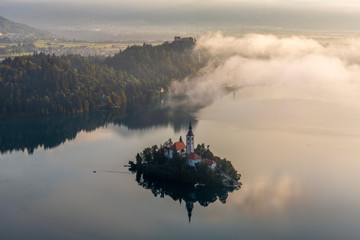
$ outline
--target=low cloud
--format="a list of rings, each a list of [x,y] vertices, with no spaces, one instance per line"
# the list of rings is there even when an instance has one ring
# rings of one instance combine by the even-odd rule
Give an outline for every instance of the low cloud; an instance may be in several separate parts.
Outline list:
[[[205,106],[226,94],[225,86],[235,86],[240,88],[263,87],[283,89],[282,94],[272,94],[271,98],[290,98],[329,101],[353,102],[360,100],[360,39],[348,39],[320,41],[300,36],[280,37],[269,35],[250,34],[240,38],[228,36],[218,33],[212,33],[199,38],[197,46],[198,50],[208,50],[214,58],[208,65],[196,78],[188,78],[180,82],[174,82],[171,87],[172,96],[169,101],[169,105]]]

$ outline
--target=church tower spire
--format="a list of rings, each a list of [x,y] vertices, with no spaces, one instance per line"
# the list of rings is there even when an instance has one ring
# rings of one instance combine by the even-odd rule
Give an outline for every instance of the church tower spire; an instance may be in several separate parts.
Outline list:
[[[192,125],[190,120],[190,122],[188,132],[186,136],[186,152],[187,154],[194,153],[194,135],[192,131]]]
[[[188,212],[188,218],[190,224],[191,220],[191,219],[193,207],[194,207],[193,202],[187,201],[186,202],[186,208]]]

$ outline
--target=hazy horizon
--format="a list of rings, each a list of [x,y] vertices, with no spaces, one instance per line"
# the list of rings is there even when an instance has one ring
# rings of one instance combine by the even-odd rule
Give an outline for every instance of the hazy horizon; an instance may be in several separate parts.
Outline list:
[[[46,1],[17,0],[13,1],[3,1],[0,5],[0,15],[15,21],[50,31],[69,38],[84,40],[139,40],[169,39],[176,33],[188,35],[201,35],[210,31],[222,31],[232,33],[244,31],[251,32],[256,30],[281,32],[292,31],[305,31],[360,32],[360,28],[357,23],[360,19],[360,3],[353,1],[282,1],[278,0],[260,1],[217,1],[169,1],[160,0],[148,2],[143,0],[127,1],[120,1],[106,0],[99,3],[92,1]]]

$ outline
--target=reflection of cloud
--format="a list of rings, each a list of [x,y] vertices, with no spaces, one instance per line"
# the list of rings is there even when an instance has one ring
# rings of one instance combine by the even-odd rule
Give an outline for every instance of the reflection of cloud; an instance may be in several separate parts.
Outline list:
[[[241,193],[236,201],[239,206],[243,209],[252,212],[265,212],[273,210],[271,209],[281,210],[285,208],[291,204],[296,198],[300,194],[301,186],[299,182],[295,180],[288,176],[282,176],[277,179],[273,179],[269,177],[264,177],[258,181],[253,184],[249,183],[246,187],[242,188]]]

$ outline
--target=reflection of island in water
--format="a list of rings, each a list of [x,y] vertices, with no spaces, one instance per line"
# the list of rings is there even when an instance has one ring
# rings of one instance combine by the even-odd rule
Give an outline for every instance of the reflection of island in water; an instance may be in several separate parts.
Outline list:
[[[225,204],[229,193],[240,188],[224,188],[202,187],[196,188],[189,184],[181,184],[172,182],[164,181],[159,181],[148,177],[141,174],[136,174],[136,180],[140,186],[151,191],[155,197],[160,196],[161,199],[167,196],[171,197],[175,201],[179,201],[181,205],[183,200],[186,204],[186,208],[188,213],[188,217],[189,223],[191,220],[192,212],[194,205],[197,201],[201,206],[206,207],[212,203],[216,202],[218,200],[224,204]]]
[[[156,107],[143,106],[141,109],[131,109],[126,113],[121,112],[114,110],[108,110],[96,111],[80,114],[64,116],[53,116],[37,118],[4,121],[0,122],[0,152],[5,153],[9,151],[26,151],[31,154],[36,149],[43,146],[46,149],[54,148],[68,140],[75,139],[76,135],[81,131],[91,132],[108,124],[113,124],[119,126],[124,125],[131,129],[144,129],[159,126],[172,126],[176,133],[182,129],[186,129],[189,119],[193,119],[192,115],[188,109],[180,108],[176,110],[172,110]]]

